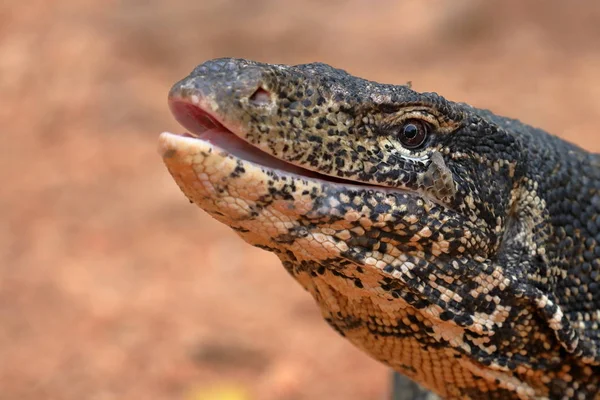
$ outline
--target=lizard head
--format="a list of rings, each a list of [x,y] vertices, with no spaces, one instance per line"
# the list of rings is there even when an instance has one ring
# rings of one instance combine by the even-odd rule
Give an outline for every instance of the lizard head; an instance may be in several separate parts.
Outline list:
[[[176,119],[190,132],[182,135],[163,133],[159,143],[165,164],[186,196],[215,218],[231,227],[249,243],[276,253],[295,277],[306,271],[340,270],[352,266],[375,271],[382,280],[368,285],[384,287],[385,295],[403,298],[411,304],[440,306],[431,315],[465,325],[477,324],[475,309],[485,303],[478,295],[494,297],[509,282],[486,261],[494,257],[504,235],[507,217],[514,203],[513,189],[520,173],[518,141],[469,106],[447,101],[435,93],[418,93],[405,86],[384,85],[351,76],[345,72],[320,63],[292,66],[263,64],[239,59],[215,59],[198,66],[189,76],[174,85],[169,94],[169,105]]]
[[[400,220],[411,214],[423,221],[409,225],[438,231],[439,217],[429,213],[433,210],[471,223],[486,236],[479,239],[479,245],[492,250],[498,243],[513,196],[512,192],[519,164],[513,155],[519,153],[517,140],[478,116],[475,110],[463,104],[451,103],[435,93],[417,93],[408,87],[380,84],[352,76],[344,71],[319,63],[294,66],[264,64],[240,59],[215,59],[200,65],[187,77],[175,84],[169,93],[169,105],[176,118],[190,132],[183,135],[164,134],[161,138],[161,151],[170,170],[187,164],[193,182],[182,181],[181,175],[176,177],[189,198],[201,206],[213,209],[217,200],[229,225],[256,224],[256,212],[274,201],[285,201],[288,211],[299,206],[304,211],[293,219],[309,227],[311,218],[329,217],[334,220],[350,214],[358,218],[352,225],[382,222],[377,220],[388,218]],[[217,192],[201,198],[188,190],[202,182]],[[475,248],[478,244],[466,242],[463,247]],[[221,202],[226,198],[232,203],[227,206]],[[232,169],[211,169],[213,165]],[[393,200],[395,206],[385,204]]]

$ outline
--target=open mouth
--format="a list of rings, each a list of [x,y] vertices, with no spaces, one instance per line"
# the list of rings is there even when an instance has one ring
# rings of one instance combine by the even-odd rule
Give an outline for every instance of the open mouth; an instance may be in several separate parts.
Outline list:
[[[417,199],[425,199],[446,208],[450,207],[438,199],[420,191],[415,191],[400,187],[391,187],[336,177],[320,173],[291,163],[274,156],[253,145],[234,133],[235,129],[231,130],[222,123],[214,114],[202,107],[201,101],[193,101],[183,98],[170,98],[169,103],[170,109],[178,122],[187,129],[188,133],[176,134],[166,132],[161,135],[161,147],[164,157],[171,153],[178,142],[173,136],[178,137],[186,141],[199,141],[203,143],[205,149],[207,144],[214,148],[225,152],[235,158],[270,170],[277,175],[289,175],[293,177],[331,185],[346,190],[372,190],[380,192],[408,195]]]
[[[300,167],[275,157],[247,142],[228,129],[213,116],[199,106],[184,100],[176,99],[168,101],[170,108],[177,121],[190,131],[179,135],[204,141],[223,150],[237,158],[269,168],[287,172],[309,178],[318,179],[330,182],[357,185],[361,185],[360,182],[353,181],[326,175]]]

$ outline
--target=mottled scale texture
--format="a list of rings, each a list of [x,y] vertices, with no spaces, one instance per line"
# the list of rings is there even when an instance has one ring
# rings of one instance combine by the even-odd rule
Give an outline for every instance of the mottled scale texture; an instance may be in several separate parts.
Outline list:
[[[207,141],[167,134],[161,136],[161,151],[168,169],[186,196],[216,219],[234,229],[246,242],[276,254],[292,277],[312,295],[328,324],[354,345],[445,399],[600,399],[600,157],[526,124],[460,103],[451,102],[434,93],[419,93],[406,86],[385,85],[365,80],[321,63],[291,66],[265,64],[241,59],[219,59],[205,62],[171,89],[170,102],[200,108],[230,131],[264,153],[286,162],[289,168],[277,168],[258,159],[251,162]],[[416,149],[405,148],[399,138],[401,129],[410,120],[424,121],[430,129],[424,144]]]

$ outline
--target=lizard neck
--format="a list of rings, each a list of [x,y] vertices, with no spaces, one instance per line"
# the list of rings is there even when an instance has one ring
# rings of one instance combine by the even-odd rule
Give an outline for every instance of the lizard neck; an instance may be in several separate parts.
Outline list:
[[[515,193],[516,199],[505,235],[505,250],[511,249],[534,267],[530,270],[529,278],[544,285],[551,284],[560,292],[567,287],[574,288],[587,282],[595,284],[600,277],[600,248],[598,244],[600,237],[600,159],[598,155],[586,152],[575,146],[548,134],[538,132],[528,137],[528,155],[526,172]],[[597,310],[598,306],[590,295],[581,294],[577,306],[589,310]],[[564,298],[574,299],[570,295]]]

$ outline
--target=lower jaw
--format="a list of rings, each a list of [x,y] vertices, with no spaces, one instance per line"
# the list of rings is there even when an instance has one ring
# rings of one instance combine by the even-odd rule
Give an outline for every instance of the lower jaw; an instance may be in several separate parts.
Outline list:
[[[296,223],[309,213],[313,216],[326,215],[329,210],[318,210],[315,202],[316,198],[326,198],[336,191],[334,184],[279,169],[275,169],[242,159],[221,148],[208,136],[208,140],[181,135],[162,133],[159,140],[159,148],[166,166],[180,188],[189,200],[208,212],[211,216],[235,229],[240,227],[240,232],[250,231],[254,236],[253,240],[246,239],[253,245],[267,244],[273,237],[288,232],[287,228],[278,225],[285,223]]]
[[[159,148],[165,162],[169,168],[183,169],[192,167],[196,174],[201,175],[216,185],[222,185],[226,183],[238,187],[251,187],[264,186],[274,178],[282,181],[293,182],[298,186],[298,182],[310,184],[312,190],[318,187],[318,192],[361,192],[368,191],[372,193],[408,195],[416,199],[423,198],[420,194],[406,190],[366,184],[325,175],[302,168],[281,160],[249,144],[231,132],[221,127],[212,127],[197,134],[186,133],[182,134],[164,133],[160,135]],[[215,173],[215,168],[231,169],[229,176],[221,173],[219,178],[207,173],[208,170]],[[190,165],[202,153],[203,164],[210,163],[210,168],[200,164]],[[243,178],[232,170],[241,167],[248,172]],[[302,196],[297,187],[294,193],[288,193],[288,197]],[[236,181],[231,181],[234,176]]]

